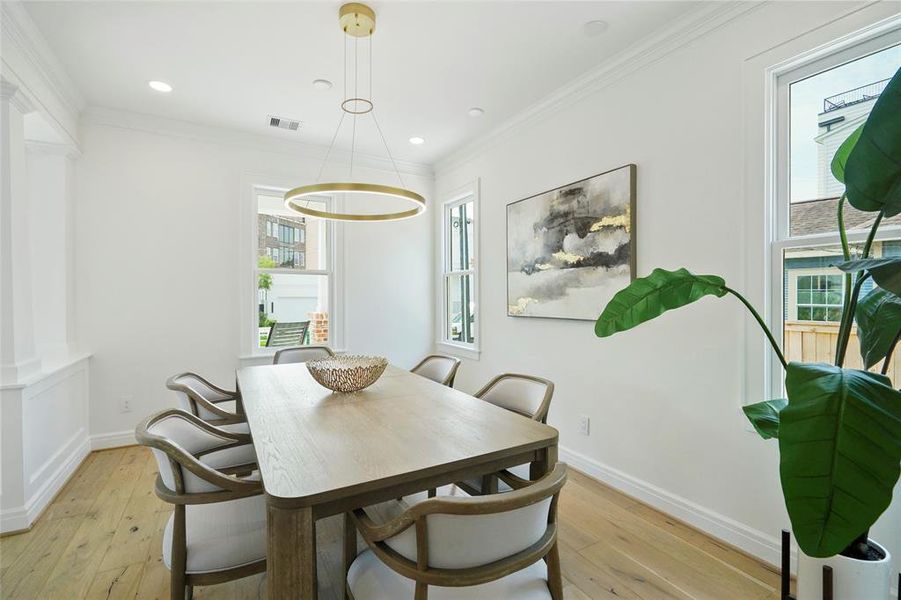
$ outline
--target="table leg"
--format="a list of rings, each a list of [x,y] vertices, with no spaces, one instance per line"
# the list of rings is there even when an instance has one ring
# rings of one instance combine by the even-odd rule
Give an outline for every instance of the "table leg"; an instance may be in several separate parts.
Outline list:
[[[558,448],[556,444],[539,450],[535,461],[530,464],[530,479],[534,481],[538,479],[553,469],[558,460]]]
[[[316,600],[318,592],[317,586],[316,539],[315,522],[311,506],[291,509],[268,505],[267,584],[269,600],[297,599],[302,600]]]

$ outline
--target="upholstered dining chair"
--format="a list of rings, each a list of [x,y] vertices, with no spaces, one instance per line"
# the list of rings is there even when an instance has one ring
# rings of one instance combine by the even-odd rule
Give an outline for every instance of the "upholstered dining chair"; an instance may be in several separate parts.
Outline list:
[[[562,598],[562,580],[557,542],[557,504],[559,493],[566,480],[566,465],[559,462],[550,473],[531,484],[506,494],[471,497],[438,497],[418,502],[385,522],[375,522],[363,508],[345,515],[345,562],[347,595],[353,600],[474,600],[478,599],[555,600]],[[357,555],[356,531],[360,532],[368,548]]]
[[[456,373],[461,363],[460,359],[455,357],[435,354],[427,356],[419,363],[411,369],[411,372],[429,379],[446,386],[453,387]]]
[[[164,531],[162,552],[164,564],[170,571],[172,600],[190,600],[195,585],[211,585],[244,577],[264,571],[266,564],[266,506],[249,435],[220,429],[185,411],[169,409],[148,417],[137,426],[135,433],[138,443],[150,448],[157,462],[158,474],[155,491],[158,497],[175,506]]]
[[[541,423],[546,423],[548,413],[554,390],[554,383],[544,378],[524,374],[504,373],[493,378],[473,396]],[[469,480],[457,484],[471,494],[503,492],[512,490],[508,482],[512,476],[525,483],[530,479],[530,463],[514,466],[506,472],[507,478],[499,478],[496,473],[483,476],[481,480]]]
[[[282,349],[276,352],[273,359],[273,364],[305,363],[310,360],[329,357],[335,355],[334,351],[329,347],[324,345],[309,345]]]
[[[236,392],[221,388],[213,384],[204,378],[192,372],[186,372],[171,376],[166,383],[166,387],[174,392],[178,399],[178,407],[212,424],[227,430],[245,433],[249,432],[245,416],[240,412],[238,396]]]

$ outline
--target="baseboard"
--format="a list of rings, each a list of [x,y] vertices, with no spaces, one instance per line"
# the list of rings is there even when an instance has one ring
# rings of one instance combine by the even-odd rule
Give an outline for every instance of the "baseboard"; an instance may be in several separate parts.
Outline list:
[[[135,445],[136,441],[133,429],[124,431],[101,434],[97,434],[90,436],[91,450],[100,450]]]
[[[25,506],[19,507],[0,513],[0,532],[7,533],[28,530],[70,478],[78,467],[91,451],[91,447],[88,437],[84,438],[69,456],[53,473],[41,487],[27,502]]]
[[[710,535],[736,547],[753,556],[774,565],[780,564],[780,539],[749,527],[732,519],[628,474],[601,463],[580,453],[561,447],[559,450],[560,460],[596,479],[622,492],[695,527]]]

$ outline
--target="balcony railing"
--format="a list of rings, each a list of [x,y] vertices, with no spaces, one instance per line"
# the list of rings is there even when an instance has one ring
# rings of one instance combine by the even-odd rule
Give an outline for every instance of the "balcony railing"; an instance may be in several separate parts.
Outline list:
[[[823,113],[827,113],[842,108],[877,98],[887,86],[890,79],[880,81],[863,86],[850,90],[825,98],[823,104]]]

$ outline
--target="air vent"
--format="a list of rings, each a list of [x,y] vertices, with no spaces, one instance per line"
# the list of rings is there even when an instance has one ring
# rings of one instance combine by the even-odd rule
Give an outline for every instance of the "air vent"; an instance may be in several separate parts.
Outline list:
[[[269,118],[269,126],[292,131],[298,131],[302,123],[298,120],[270,115]]]

